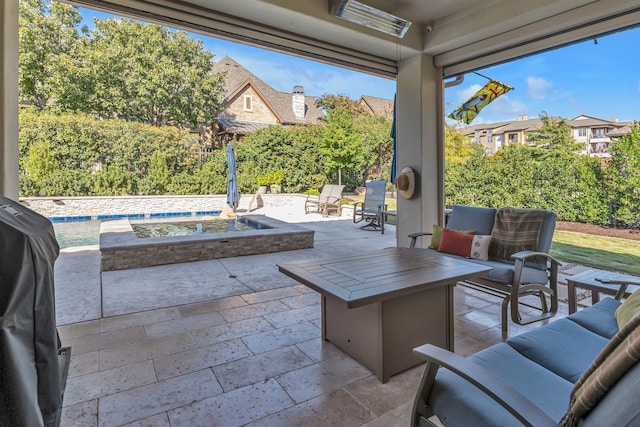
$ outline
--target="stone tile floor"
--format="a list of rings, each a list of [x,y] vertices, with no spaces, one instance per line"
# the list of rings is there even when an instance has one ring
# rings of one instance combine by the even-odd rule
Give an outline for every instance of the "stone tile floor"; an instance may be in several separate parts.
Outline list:
[[[59,331],[63,344],[72,346],[72,359],[64,401],[62,426],[332,426],[385,426],[408,425],[412,401],[421,373],[422,365],[392,377],[388,384],[381,384],[372,373],[330,343],[321,341],[320,295],[278,272],[275,263],[320,256],[349,254],[395,246],[395,228],[387,227],[385,235],[360,230],[344,213],[344,218],[323,220],[317,214],[293,219],[317,231],[314,249],[130,270],[118,273],[117,280],[99,272],[99,252],[94,246],[63,251],[55,269]],[[455,350],[466,356],[500,341],[500,299],[462,286],[455,286]],[[540,322],[531,326],[508,325],[510,336],[540,326]],[[278,219],[291,220],[289,210],[275,210],[267,212]],[[561,317],[567,313],[566,304],[561,304]]]

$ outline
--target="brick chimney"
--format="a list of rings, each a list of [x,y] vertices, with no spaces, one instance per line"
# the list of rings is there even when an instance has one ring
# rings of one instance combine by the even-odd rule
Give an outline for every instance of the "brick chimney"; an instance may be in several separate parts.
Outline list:
[[[293,86],[292,99],[292,108],[296,119],[304,119],[306,111],[304,90],[303,86],[299,85]]]
[[[524,121],[528,120],[528,115],[524,114],[522,114],[518,116],[518,121]]]

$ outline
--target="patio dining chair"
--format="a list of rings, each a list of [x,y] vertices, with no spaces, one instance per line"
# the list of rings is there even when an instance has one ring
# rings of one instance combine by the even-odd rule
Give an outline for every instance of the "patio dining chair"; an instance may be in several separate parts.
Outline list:
[[[366,229],[377,231],[382,229],[383,213],[386,209],[385,201],[386,191],[386,181],[381,180],[367,182],[365,188],[365,194],[364,201],[354,203],[353,222],[358,223],[362,221],[367,221],[367,223],[359,228]]]

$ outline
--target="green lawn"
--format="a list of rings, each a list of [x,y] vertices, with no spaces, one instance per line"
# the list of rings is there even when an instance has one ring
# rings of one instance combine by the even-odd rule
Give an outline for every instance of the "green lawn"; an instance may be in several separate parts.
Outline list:
[[[555,230],[554,236],[550,254],[560,260],[568,261],[605,269],[626,272],[632,274],[640,274],[640,241],[600,236],[568,231]]]

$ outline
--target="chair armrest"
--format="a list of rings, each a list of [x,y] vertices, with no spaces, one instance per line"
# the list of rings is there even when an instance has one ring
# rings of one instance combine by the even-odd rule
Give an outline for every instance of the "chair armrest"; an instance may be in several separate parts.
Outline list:
[[[501,406],[522,423],[527,426],[555,426],[559,425],[537,406],[499,378],[485,369],[456,354],[430,344],[427,344],[414,349],[414,354],[439,367],[443,367],[469,382]]]
[[[552,263],[558,266],[562,266],[561,262],[548,254],[544,252],[528,251],[522,251],[511,255],[512,259],[523,262],[530,258],[537,257],[541,257],[546,259]]]
[[[328,197],[326,203],[329,204],[335,204],[340,202],[341,198],[340,197],[336,197],[330,196],[332,197]]]
[[[412,248],[415,247],[416,242],[417,238],[423,236],[428,235],[432,235],[432,233],[430,232],[419,232],[417,233],[410,234],[407,236],[411,239],[410,246],[408,247]]]
[[[308,194],[306,199],[305,203],[310,202],[314,203],[318,203],[319,201],[319,196],[310,194]]]

